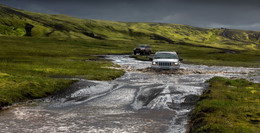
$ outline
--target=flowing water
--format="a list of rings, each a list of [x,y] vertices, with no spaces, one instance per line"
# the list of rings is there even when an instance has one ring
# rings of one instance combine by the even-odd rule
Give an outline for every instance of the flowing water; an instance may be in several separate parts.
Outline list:
[[[221,76],[231,78],[245,78],[254,82],[260,82],[259,69],[236,67],[224,67],[181,64],[181,70],[174,72],[156,72],[152,71],[148,68],[152,63],[148,61],[138,61],[126,55],[110,55],[105,57],[118,64],[127,71],[125,75],[113,81],[91,81],[82,79],[77,83],[71,86],[68,90],[63,93],[47,98],[38,101],[36,105],[32,104],[15,106],[0,113],[0,132],[6,133],[7,132],[26,132],[24,133],[33,132],[37,133],[46,132],[68,132],[91,133],[99,132],[100,133],[129,133],[138,132],[156,133],[163,132],[168,133],[184,133],[187,129],[188,116],[195,104],[196,100],[203,92],[207,86],[205,81],[215,76]]]

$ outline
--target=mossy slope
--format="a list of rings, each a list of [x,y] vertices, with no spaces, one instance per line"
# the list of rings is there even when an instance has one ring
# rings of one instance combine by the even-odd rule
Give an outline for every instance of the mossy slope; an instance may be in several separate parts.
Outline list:
[[[191,128],[190,133],[204,133],[208,132],[213,133],[259,133],[260,129],[260,84],[249,82],[243,79],[232,80],[219,77],[215,77],[207,81],[210,83],[210,87],[200,98],[191,116]]]
[[[135,23],[119,22],[95,20],[90,20],[71,17],[64,15],[52,15],[29,12],[0,5],[0,35],[8,35],[41,37],[66,38],[94,39],[107,40],[145,40],[160,43],[180,44],[183,45],[188,44],[208,46],[223,48],[242,50],[252,50],[259,49],[260,32],[252,31],[235,30],[227,29],[207,29],[194,27],[185,25],[157,23]]]

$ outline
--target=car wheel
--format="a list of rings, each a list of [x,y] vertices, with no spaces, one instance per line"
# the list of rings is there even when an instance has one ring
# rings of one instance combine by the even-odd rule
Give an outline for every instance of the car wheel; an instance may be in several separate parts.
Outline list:
[[[161,72],[161,69],[155,69],[155,72]]]

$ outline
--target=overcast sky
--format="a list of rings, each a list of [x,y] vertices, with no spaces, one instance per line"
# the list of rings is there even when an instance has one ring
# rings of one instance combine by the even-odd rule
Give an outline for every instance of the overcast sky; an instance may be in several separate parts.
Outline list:
[[[21,9],[35,12],[53,14],[65,14],[76,17],[88,19],[94,19],[118,21],[137,22],[159,22],[166,23],[185,24],[193,26],[209,28],[218,28],[222,27],[229,28],[251,30],[255,30],[260,31],[260,0],[0,0],[1,5],[2,4]]]

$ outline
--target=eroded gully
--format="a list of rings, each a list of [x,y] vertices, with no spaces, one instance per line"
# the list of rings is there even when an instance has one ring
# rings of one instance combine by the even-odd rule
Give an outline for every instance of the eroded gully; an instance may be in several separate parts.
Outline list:
[[[232,67],[220,67],[214,66],[210,67],[201,65],[192,65],[182,64],[180,71],[172,73],[158,72],[149,71],[148,68],[152,62],[140,61],[130,58],[126,55],[110,55],[105,57],[120,65],[127,71],[125,75],[115,80],[103,82],[99,81],[90,81],[82,79],[77,83],[71,86],[68,90],[61,94],[55,96],[40,100],[36,106],[29,105],[20,105],[1,112],[0,115],[0,132],[36,132],[70,132],[91,133],[98,132],[129,133],[138,132],[156,133],[160,132],[173,133],[182,133],[186,131],[187,127],[188,115],[193,107],[197,98],[204,91],[207,86],[204,82],[214,76],[221,76],[231,78],[245,78],[254,82],[260,82],[259,69],[252,68]]]

